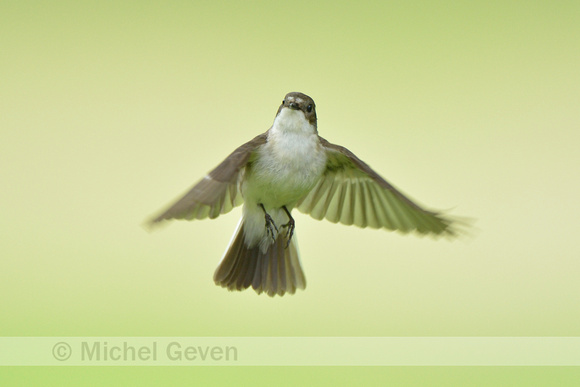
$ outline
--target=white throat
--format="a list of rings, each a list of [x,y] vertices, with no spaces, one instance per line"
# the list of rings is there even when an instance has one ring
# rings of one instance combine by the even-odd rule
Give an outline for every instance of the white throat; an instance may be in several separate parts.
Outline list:
[[[290,133],[294,133],[307,135],[316,134],[316,129],[306,118],[303,111],[298,110],[294,110],[287,108],[283,108],[275,119],[271,130],[275,132]]]

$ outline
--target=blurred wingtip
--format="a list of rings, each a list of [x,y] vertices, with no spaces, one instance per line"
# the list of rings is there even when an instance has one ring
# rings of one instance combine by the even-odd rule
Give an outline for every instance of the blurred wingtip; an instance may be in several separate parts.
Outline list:
[[[162,224],[165,224],[164,219],[160,219],[159,217],[155,218],[148,219],[141,223],[141,227],[146,231],[150,233],[157,230],[162,227]]]
[[[462,216],[452,215],[445,215],[445,218],[448,222],[448,226],[442,235],[445,239],[452,240],[459,240],[474,239],[480,229],[474,226],[477,219],[473,217]]]

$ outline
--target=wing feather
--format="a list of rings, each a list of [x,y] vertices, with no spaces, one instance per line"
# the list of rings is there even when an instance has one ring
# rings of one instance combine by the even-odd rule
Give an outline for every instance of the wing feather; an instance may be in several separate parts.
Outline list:
[[[325,218],[333,222],[338,222],[348,225],[354,224],[360,227],[382,228],[399,231],[404,233],[415,232],[422,234],[453,236],[457,233],[456,222],[440,213],[424,209],[397,189],[346,148],[332,144],[320,137],[321,143],[327,154],[327,167],[323,176],[313,190],[298,202],[297,207],[301,212],[306,213],[319,220]]]
[[[340,222],[346,225],[350,225],[354,224],[354,202],[355,196],[353,192],[355,187],[349,179],[343,182],[345,189],[345,193],[342,212],[341,215]]]
[[[162,213],[149,222],[153,224],[166,220],[175,219],[191,220],[196,219],[215,218],[230,211],[244,201],[239,191],[239,183],[247,164],[252,161],[255,150],[267,141],[267,132],[258,136],[234,150],[230,155],[204,178],[193,186],[190,190]]]
[[[375,207],[375,201],[372,196],[372,186],[368,181],[363,184],[365,195],[365,210],[368,227],[376,229],[380,227],[380,223],[377,216],[378,212]]]
[[[328,192],[333,183],[333,181],[329,179],[322,179],[318,185],[314,188],[317,188],[312,196],[311,203],[312,209],[311,216],[319,220],[323,219],[326,212],[325,199],[328,194]]]
[[[344,182],[341,182],[335,179],[336,190],[334,194],[330,198],[330,200],[326,214],[326,219],[336,224],[340,219],[341,212],[343,204],[345,190],[345,186]]]

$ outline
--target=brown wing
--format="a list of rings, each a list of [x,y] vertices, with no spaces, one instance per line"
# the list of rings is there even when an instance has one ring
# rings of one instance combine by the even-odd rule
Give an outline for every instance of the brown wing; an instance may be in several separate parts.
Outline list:
[[[188,220],[209,218],[213,219],[220,215],[229,212],[244,201],[238,191],[238,182],[242,174],[240,173],[249,161],[256,148],[265,143],[267,137],[266,132],[258,136],[234,150],[228,157],[205,177],[191,188],[188,192],[165,211],[150,222],[151,224],[171,219],[183,219]]]
[[[406,233],[413,231],[423,234],[444,235],[454,235],[453,221],[444,217],[440,213],[426,210],[422,208],[400,192],[346,148],[329,143],[326,139],[320,138],[321,143],[325,149],[328,157],[327,170],[317,185],[298,203],[297,207],[301,212],[309,214],[314,218],[320,220],[324,218],[334,223],[338,222],[348,225],[355,225],[360,227],[383,228],[400,231]]]

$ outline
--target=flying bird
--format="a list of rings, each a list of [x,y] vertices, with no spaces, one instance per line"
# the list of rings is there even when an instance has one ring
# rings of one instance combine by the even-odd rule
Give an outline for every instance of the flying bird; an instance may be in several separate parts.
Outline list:
[[[242,217],[227,249],[214,274],[214,283],[230,290],[243,290],[251,287],[259,294],[263,292],[271,296],[295,293],[296,289],[304,289],[306,285],[296,242],[295,223],[292,213],[294,207],[318,220],[326,219],[334,223],[379,229],[395,230],[405,233],[413,232],[438,236],[455,236],[457,222],[439,212],[423,208],[407,197],[345,147],[333,144],[318,135],[316,108],[312,98],[300,92],[291,92],[284,97],[270,129],[237,148],[229,156],[178,200],[149,223],[154,224],[173,219],[213,219],[243,203]]]

